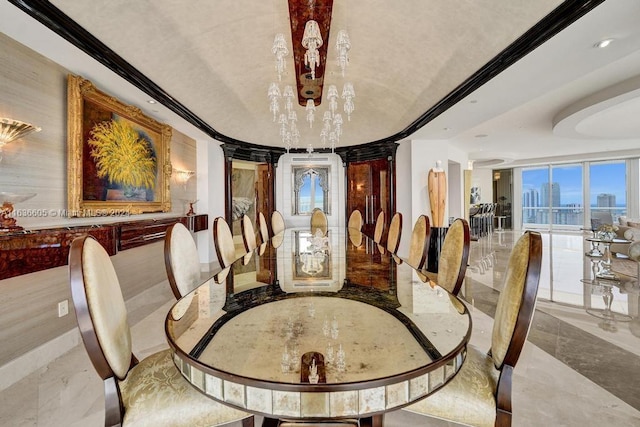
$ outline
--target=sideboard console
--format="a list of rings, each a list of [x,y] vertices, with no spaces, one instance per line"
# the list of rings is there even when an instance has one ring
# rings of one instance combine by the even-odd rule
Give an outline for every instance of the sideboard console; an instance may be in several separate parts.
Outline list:
[[[155,219],[136,220],[109,224],[74,226],[46,229],[28,230],[5,234],[0,234],[0,280],[20,275],[65,265],[68,261],[68,255],[71,242],[76,238],[83,235],[90,235],[100,242],[110,255],[115,255],[117,252],[159,241],[164,239],[167,227],[178,222],[183,223],[190,231],[195,232],[208,229],[208,215],[200,215]]]

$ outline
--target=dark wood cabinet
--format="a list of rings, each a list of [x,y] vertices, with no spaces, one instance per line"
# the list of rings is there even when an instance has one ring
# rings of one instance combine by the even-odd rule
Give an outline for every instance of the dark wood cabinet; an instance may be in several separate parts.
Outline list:
[[[372,237],[375,227],[376,218],[382,210],[385,214],[387,224],[393,212],[393,186],[394,180],[391,160],[386,159],[379,159],[370,161],[352,162],[347,165],[347,218],[354,209],[360,210],[364,219],[363,232]]]

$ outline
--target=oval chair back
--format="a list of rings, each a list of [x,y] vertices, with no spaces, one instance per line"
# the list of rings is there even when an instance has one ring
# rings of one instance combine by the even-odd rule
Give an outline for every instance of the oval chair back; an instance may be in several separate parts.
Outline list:
[[[257,245],[255,231],[250,217],[246,214],[242,216],[241,224],[241,228],[244,246],[246,252],[248,253],[256,249]]]
[[[324,236],[327,234],[328,225],[328,221],[325,213],[319,208],[315,208],[312,212],[310,220],[311,233],[314,235],[319,228]]]
[[[275,210],[272,214],[271,219],[272,231],[274,235],[278,234],[284,230],[285,228],[285,224],[284,219],[282,215],[279,211]]]
[[[437,282],[438,285],[455,295],[459,293],[465,276],[468,263],[470,244],[470,232],[468,223],[465,219],[457,218],[448,229],[444,239],[438,263]]]
[[[408,264],[415,269],[418,270],[422,269],[427,259],[429,245],[430,229],[430,219],[425,215],[420,215],[414,225],[411,237],[409,252],[409,256],[407,260]]]
[[[390,223],[389,230],[387,238],[387,250],[391,252],[392,254],[396,254],[400,244],[402,229],[402,213],[396,212],[393,216]]]
[[[375,243],[379,244],[379,245],[383,243],[384,234],[385,228],[385,215],[384,211],[381,211],[378,215],[376,221],[375,229],[373,238]]]
[[[221,268],[225,268],[232,264],[236,259],[236,255],[235,246],[232,233],[225,219],[221,217],[214,218],[213,231],[213,238],[218,260]]]
[[[363,224],[363,218],[361,212],[357,209],[355,209],[351,214],[348,221],[348,228],[353,229],[357,229],[355,230],[361,231]]]
[[[164,248],[164,252],[165,266],[169,283],[175,298],[179,299],[200,284],[201,271],[197,247],[193,238],[189,231],[183,224],[179,222],[168,227],[165,235]]]
[[[265,217],[263,213],[259,212],[258,220],[259,224],[259,228],[261,240],[262,245],[263,244],[267,242],[269,238],[269,230],[267,222]]]

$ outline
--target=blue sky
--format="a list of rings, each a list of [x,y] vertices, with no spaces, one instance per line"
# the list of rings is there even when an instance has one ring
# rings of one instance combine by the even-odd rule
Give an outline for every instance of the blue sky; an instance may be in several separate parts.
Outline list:
[[[596,204],[598,194],[607,193],[616,195],[616,205],[626,204],[626,192],[625,161],[615,163],[592,163],[590,169],[590,179],[591,185],[590,192],[592,205]],[[561,205],[576,203],[582,203],[582,167],[578,165],[561,165],[553,167],[553,182],[560,183]],[[527,190],[533,188],[539,191],[543,183],[548,183],[548,168],[527,169],[523,171],[523,189]]]

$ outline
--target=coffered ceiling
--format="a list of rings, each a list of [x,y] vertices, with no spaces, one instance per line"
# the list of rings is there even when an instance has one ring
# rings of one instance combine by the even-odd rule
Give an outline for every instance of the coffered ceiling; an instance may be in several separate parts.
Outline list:
[[[629,0],[589,1],[530,0],[403,0],[388,2],[380,0],[333,1],[322,97],[312,129],[305,120],[305,108],[296,103],[301,148],[323,148],[320,139],[322,113],[327,110],[326,88],[333,83],[340,89],[347,80],[355,86],[355,110],[344,126],[338,146],[349,146],[384,140],[423,139],[443,140],[480,161],[516,162],[589,153],[626,152],[640,147],[640,134],[631,120],[640,105],[635,99],[640,60],[640,2]],[[73,21],[104,45],[101,56],[108,59],[118,58],[152,84],[152,94],[163,106],[152,107],[132,93],[130,82],[93,81],[99,87],[132,102],[184,132],[201,139],[203,133],[218,140],[282,147],[278,124],[274,123],[267,92],[271,82],[297,87],[291,48],[301,40],[292,40],[288,0],[249,1],[229,0],[179,2],[172,0],[52,0],[57,20]],[[86,55],[76,49],[65,54],[53,52],[64,45],[51,42],[48,48],[28,31],[44,31],[40,23],[13,9],[10,16],[19,16],[32,30],[17,28],[16,22],[3,22],[0,30],[59,62],[72,71],[91,79],[96,62],[74,61],[70,57]],[[347,30],[351,39],[350,61],[343,78],[336,60],[336,39],[339,29]],[[284,33],[289,50],[282,82],[278,82],[272,45],[276,33]],[[592,46],[603,37],[615,39],[607,49],[597,49]],[[9,0],[27,9],[37,2]],[[291,0],[303,8],[308,0]],[[621,119],[625,126],[610,126]],[[2,5],[3,12],[16,6]]]

